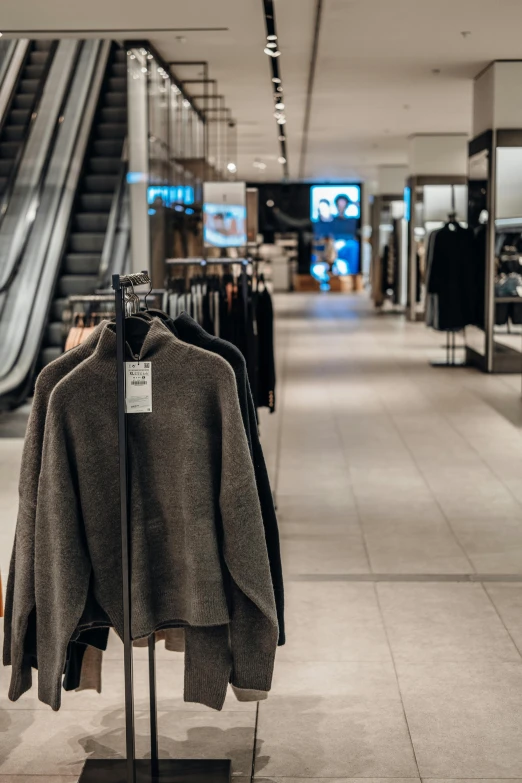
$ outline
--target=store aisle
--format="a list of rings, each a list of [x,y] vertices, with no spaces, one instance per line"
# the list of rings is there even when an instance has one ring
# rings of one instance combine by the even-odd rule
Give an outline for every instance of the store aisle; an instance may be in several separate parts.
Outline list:
[[[273,693],[259,708],[229,698],[221,715],[183,702],[181,657],[160,649],[158,666],[161,751],[167,757],[231,756],[236,780],[248,783],[253,765],[259,781],[339,779],[522,779],[522,749],[519,725],[522,712],[522,429],[520,378],[487,377],[473,371],[432,369],[427,362],[440,354],[441,337],[393,316],[377,316],[363,297],[292,295],[277,297],[278,412],[262,416],[262,436],[278,502],[287,590],[287,646],[279,651]],[[0,674],[0,783],[67,783],[76,781],[84,757],[113,755],[123,750],[121,645],[114,640],[104,663],[103,694],[65,694],[62,710],[56,715],[37,701],[33,690],[14,705],[6,701],[7,672]],[[6,574],[16,511],[16,483],[22,443],[11,420],[0,420],[0,565]],[[140,755],[147,754],[147,671],[144,651],[136,651],[137,723]]]

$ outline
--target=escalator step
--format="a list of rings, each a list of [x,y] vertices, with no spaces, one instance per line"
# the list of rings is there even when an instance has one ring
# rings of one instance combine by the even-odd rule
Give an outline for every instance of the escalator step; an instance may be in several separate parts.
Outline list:
[[[3,138],[9,141],[23,141],[25,133],[25,127],[17,125],[16,126],[6,126],[3,130]]]
[[[68,245],[70,252],[75,253],[102,253],[105,237],[105,233],[97,233],[91,232],[89,233],[70,233]]]
[[[55,321],[62,321],[63,313],[66,308],[68,303],[66,298],[58,298],[53,300],[51,307],[50,320]]]
[[[8,177],[13,167],[14,162],[13,159],[3,158],[5,159],[0,159],[0,177]]]
[[[31,109],[12,109],[9,113],[7,121],[7,125],[21,125],[25,126],[29,120],[31,115]]]
[[[89,161],[89,171],[96,174],[117,174],[120,169],[121,165],[120,157],[92,157]]]
[[[97,275],[99,270],[101,259],[101,254],[73,253],[69,253],[65,256],[64,269],[64,273],[68,275]]]
[[[113,193],[116,187],[118,178],[117,175],[109,174],[102,175],[94,174],[90,174],[84,177],[84,187],[85,191],[93,193]]]
[[[113,192],[108,193],[84,193],[79,196],[78,206],[81,211],[90,212],[109,212],[112,206]]]
[[[20,142],[8,142],[2,141],[0,144],[0,158],[5,159],[14,159],[20,146]]]
[[[60,321],[52,321],[47,326],[45,338],[45,344],[47,348],[54,347],[62,349],[64,344],[64,324]]]
[[[127,105],[127,92],[118,92],[108,91],[104,97],[104,104],[107,106],[118,106],[118,107]]]
[[[101,139],[121,139],[125,138],[127,126],[123,123],[99,123],[97,129],[97,136]]]
[[[120,77],[111,77],[108,81],[108,91],[121,92],[126,92],[127,88],[127,79]]]
[[[101,112],[101,116],[102,122],[109,123],[127,123],[127,111],[126,107],[104,107]]]
[[[49,53],[45,51],[33,51],[29,56],[29,65],[45,65],[48,59]]]
[[[29,64],[25,66],[23,74],[23,78],[30,79],[40,79],[44,72],[45,67],[45,63],[38,63],[34,64]]]
[[[37,39],[33,41],[33,49],[36,51],[45,52],[49,52],[53,44],[53,40],[45,40]]]
[[[8,178],[6,177],[0,177],[0,193],[4,193],[4,192],[7,187],[8,182]]]
[[[126,63],[127,59],[127,54],[125,49],[120,48],[115,50],[113,55],[113,59],[115,62],[122,63]]]
[[[98,233],[105,232],[107,228],[109,216],[109,212],[93,213],[84,212],[77,215],[75,219],[74,226],[75,230],[82,232],[93,232]]]
[[[17,109],[32,109],[34,102],[35,98],[34,94],[17,94],[14,98],[13,107]]]
[[[114,78],[127,78],[127,62],[113,62],[111,69],[111,76]]]
[[[86,295],[94,293],[98,286],[98,279],[97,275],[63,275],[58,282],[58,292],[59,296]]]
[[[94,155],[102,157],[116,157],[121,158],[123,145],[121,139],[116,140],[96,140],[93,145],[92,149]]]
[[[26,79],[22,78],[19,83],[18,90],[23,94],[32,94],[34,95],[37,91],[39,84],[39,79]]]
[[[64,350],[60,347],[53,346],[43,348],[40,355],[40,363],[42,367],[45,367],[60,356],[61,356]]]

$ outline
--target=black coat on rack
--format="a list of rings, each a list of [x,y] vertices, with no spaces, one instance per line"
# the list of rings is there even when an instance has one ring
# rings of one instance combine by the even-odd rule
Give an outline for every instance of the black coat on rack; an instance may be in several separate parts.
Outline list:
[[[429,261],[427,292],[434,297],[434,313],[429,325],[441,331],[458,331],[474,321],[474,312],[476,273],[473,263],[474,234],[472,230],[462,227],[457,222],[450,221],[432,237],[433,246]]]

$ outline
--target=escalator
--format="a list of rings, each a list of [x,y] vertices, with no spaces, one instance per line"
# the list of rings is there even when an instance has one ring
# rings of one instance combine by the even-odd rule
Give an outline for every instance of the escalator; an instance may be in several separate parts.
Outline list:
[[[44,366],[62,353],[65,340],[62,317],[69,296],[91,294],[99,287],[103,251],[106,246],[111,210],[122,179],[123,170],[122,155],[127,129],[127,68],[126,51],[113,45],[108,60],[106,75],[99,99],[70,222],[69,232],[65,243],[59,276],[50,313],[50,320],[46,330],[38,366]]]
[[[125,203],[125,175],[122,154],[126,132],[126,54],[110,41],[65,39],[58,42],[41,87],[37,110],[33,109],[10,186],[10,194],[4,214],[0,216],[0,410],[11,409],[22,403],[31,392],[35,369],[62,352],[63,341],[61,315],[69,294],[94,291],[98,286],[100,274],[110,271],[113,252],[117,248],[121,258],[127,252],[126,233],[121,231],[122,213],[115,203]],[[27,57],[18,49],[10,66],[12,106],[7,107],[4,76],[0,84],[0,116],[7,119],[18,95],[18,89],[27,90],[27,66],[42,65],[47,48],[39,48],[26,41]],[[20,68],[17,90],[13,90],[15,64]],[[25,117],[16,114],[11,119],[21,124]]]
[[[10,97],[8,106],[0,126],[0,202],[2,214],[6,211],[9,194],[29,131],[31,122],[38,110],[38,105],[56,48],[56,42],[39,40],[28,42],[25,55],[18,79]]]

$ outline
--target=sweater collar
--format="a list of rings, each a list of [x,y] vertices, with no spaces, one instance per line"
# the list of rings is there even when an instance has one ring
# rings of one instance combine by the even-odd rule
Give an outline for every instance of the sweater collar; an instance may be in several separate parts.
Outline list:
[[[173,361],[186,355],[186,346],[178,339],[157,319],[153,319],[150,325],[138,356],[134,356],[131,349],[127,342],[125,361],[152,361],[154,373],[166,370],[171,373]],[[95,351],[89,361],[91,369],[105,376],[116,377],[116,327],[114,323],[106,323],[102,331]]]

